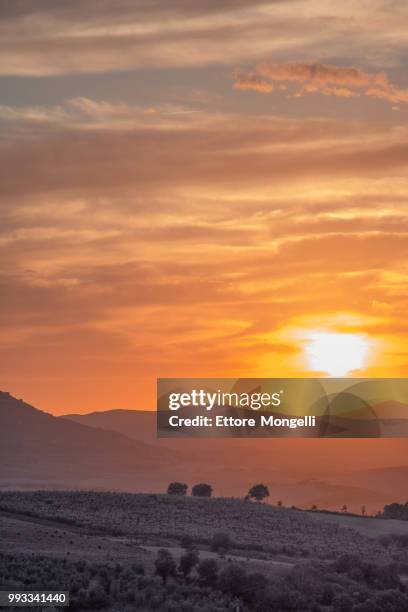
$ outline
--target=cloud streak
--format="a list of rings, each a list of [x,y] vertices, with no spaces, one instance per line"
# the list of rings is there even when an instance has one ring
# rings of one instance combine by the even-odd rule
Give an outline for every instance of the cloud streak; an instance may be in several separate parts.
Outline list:
[[[340,66],[311,61],[306,63],[300,62],[291,62],[281,63],[263,62],[258,64],[253,72],[237,72],[234,88],[239,89],[250,89],[263,93],[270,93],[283,83],[286,90],[289,83],[295,86],[289,90],[289,95],[299,97],[313,93],[318,93],[330,96],[349,98],[360,96],[365,96],[385,100],[392,103],[408,103],[408,89],[403,89],[391,83],[386,72],[370,73],[354,67]]]
[[[406,301],[408,227],[406,213],[408,195],[406,130],[363,121],[344,122],[336,119],[222,115],[202,112],[171,115],[160,110],[145,116],[138,106],[93,99],[75,99],[54,107],[14,108],[2,111],[10,128],[0,147],[0,232],[2,357],[5,364],[4,379],[11,390],[23,368],[28,388],[38,388],[46,371],[49,406],[59,395],[62,381],[74,376],[80,393],[93,389],[95,403],[111,401],[124,385],[131,389],[136,375],[150,381],[157,375],[256,375],[267,374],[271,360],[282,365],[280,373],[302,374],[299,346],[285,338],[285,329],[340,311],[351,312],[361,321],[375,314],[378,333],[390,337],[397,329],[402,343]],[[111,395],[100,397],[100,376],[107,377]]]
[[[71,401],[86,398],[84,408],[109,408],[121,401],[127,407],[153,407],[155,376],[268,376],[273,363],[276,375],[304,375],[307,370],[296,329],[348,322],[363,333],[377,334],[386,349],[369,367],[383,375],[406,374],[406,324],[408,165],[408,137],[404,114],[407,3],[373,0],[368,13],[366,0],[354,0],[347,5],[331,0],[119,0],[0,0],[0,296],[2,384],[48,408],[72,411]],[[239,66],[255,67],[235,74],[234,92],[227,77]],[[320,62],[305,62],[303,58],[320,58]]]
[[[314,0],[311,12],[309,0],[264,0],[228,2],[168,0],[155,0],[151,2],[121,0],[120,6],[113,0],[105,0],[102,5],[96,0],[77,0],[54,2],[33,0],[9,2],[3,0],[1,4],[0,37],[0,75],[43,76],[110,72],[148,68],[156,69],[216,65],[224,66],[243,61],[255,61],[273,54],[281,60],[305,52],[314,57],[326,57],[328,45],[333,53],[340,57],[364,56],[370,60],[380,53],[388,59],[405,52],[406,26],[406,6],[394,3],[392,12],[386,0],[377,0],[372,14],[367,14],[365,3],[359,0],[353,1],[352,19],[348,9],[334,1]]]

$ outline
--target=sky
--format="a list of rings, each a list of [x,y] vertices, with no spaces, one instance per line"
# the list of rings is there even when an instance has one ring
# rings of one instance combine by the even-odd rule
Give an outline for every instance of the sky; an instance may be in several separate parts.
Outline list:
[[[157,377],[319,376],[407,376],[408,182],[408,6],[405,0],[235,0],[0,0],[0,388],[54,414],[116,408],[154,409]]]

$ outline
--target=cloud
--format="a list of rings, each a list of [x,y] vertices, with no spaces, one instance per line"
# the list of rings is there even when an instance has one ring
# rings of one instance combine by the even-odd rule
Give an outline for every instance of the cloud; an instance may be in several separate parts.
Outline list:
[[[162,68],[206,65],[216,63],[225,64],[226,55],[236,60],[246,54],[251,56],[252,35],[258,35],[258,44],[265,50],[271,47],[270,32],[275,29],[279,44],[284,45],[285,36],[279,35],[279,27],[274,25],[273,14],[285,19],[287,11],[297,0],[239,0],[233,3],[223,0],[219,2],[200,0],[190,2],[182,0],[122,1],[119,8],[115,0],[107,0],[102,4],[96,0],[75,0],[58,2],[40,1],[19,2],[3,2],[0,26],[0,74],[26,76],[30,75],[41,76],[105,72],[150,67]]]
[[[257,67],[257,72],[272,81],[281,81],[312,82],[315,86],[328,84],[335,85],[346,85],[354,87],[362,87],[372,83],[383,82],[385,75],[381,74],[375,75],[370,75],[354,67],[340,67],[332,65],[315,62],[305,63],[290,62],[281,64],[277,63],[262,62]]]
[[[248,89],[258,91],[264,93],[268,93],[272,92],[274,88],[272,84],[268,80],[262,79],[259,75],[252,73],[237,73],[234,85],[234,89],[241,89],[243,90]]]
[[[148,106],[144,107],[120,102],[109,102],[105,100],[97,100],[85,97],[76,97],[68,100],[61,104],[53,106],[14,106],[0,105],[0,120],[7,124],[9,129],[13,124],[19,131],[24,124],[25,128],[42,129],[53,129],[60,128],[104,130],[108,131],[114,129],[119,130],[140,128],[152,129],[156,126],[163,128],[166,123],[169,130],[178,128],[182,125],[187,126],[195,111],[191,108],[167,104],[163,104],[157,107]]]
[[[276,85],[281,83],[298,85],[298,87],[289,91],[290,95],[298,97],[312,93],[320,93],[325,95],[346,98],[356,97],[361,95],[386,100],[392,103],[408,102],[408,89],[402,89],[390,83],[386,72],[370,73],[354,67],[332,65],[312,61],[310,62],[290,62],[282,63],[262,62],[258,64],[253,72],[237,73],[234,88],[239,89],[251,89],[263,93],[269,93],[276,89]]]
[[[122,0],[119,4],[113,0],[65,0],[54,2],[48,0],[6,1],[1,2],[0,41],[0,75],[43,76],[100,73],[149,68],[163,69],[217,65],[224,67],[244,61],[256,62],[263,57],[275,56],[281,61],[293,56],[327,57],[328,46],[333,56],[347,58],[365,57],[372,65],[378,57],[389,63],[404,57],[406,36],[406,6],[394,3],[391,11],[387,0],[378,0],[368,16],[365,4],[359,1],[353,2],[352,10],[339,3],[314,0],[312,12],[308,0],[266,0],[208,1],[168,0],[136,1]]]
[[[378,330],[387,327],[390,335],[404,324],[406,311],[408,166],[406,127],[352,119],[240,115],[157,108],[153,114],[136,105],[78,97],[52,107],[3,107],[0,112],[7,127],[0,146],[0,318],[3,356],[8,355],[2,383],[10,388],[23,377],[39,389],[45,378],[55,384],[55,395],[73,376],[81,392],[92,393],[95,409],[103,399],[100,387],[101,375],[112,389],[133,388],[135,377],[152,381],[158,372],[170,375],[265,375],[275,354],[282,374],[303,372],[295,342],[278,334],[299,317],[334,313],[341,309],[363,317],[375,302],[389,303],[392,307],[379,313]]]

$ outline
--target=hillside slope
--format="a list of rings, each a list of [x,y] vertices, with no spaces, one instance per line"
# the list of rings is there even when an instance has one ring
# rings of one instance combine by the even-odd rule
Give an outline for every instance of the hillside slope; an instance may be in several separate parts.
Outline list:
[[[148,445],[143,442],[137,442],[116,432],[106,431],[55,417],[19,400],[4,392],[0,392],[0,420],[1,442],[0,446],[1,484],[19,484],[28,486],[37,484],[83,486],[121,488],[129,487],[144,490],[153,490],[168,479],[166,472],[179,463],[177,453],[171,450]]]
[[[383,548],[376,541],[342,525],[326,521],[323,514],[313,515],[304,511],[230,498],[200,498],[166,495],[119,493],[48,491],[29,493],[8,492],[0,494],[0,510],[26,513],[49,520],[65,520],[75,525],[133,537],[143,544],[178,542],[186,534],[198,543],[208,544],[215,532],[225,532],[229,534],[234,548],[284,554],[297,557],[333,558],[343,553],[362,554],[383,558],[387,556]]]
[[[362,504],[366,506],[367,511],[375,513],[390,501],[405,501],[405,485],[408,481],[408,467],[398,467],[407,456],[408,448],[408,439],[300,439],[295,440],[275,439],[176,439],[156,437],[156,412],[128,410],[111,410],[86,414],[72,414],[62,417],[76,422],[122,433],[136,440],[141,440],[162,449],[171,449],[187,455],[192,469],[193,480],[204,478],[211,482],[219,494],[242,496],[254,480],[263,480],[269,487],[273,500],[283,499],[287,504],[309,508],[314,504],[322,508],[340,509],[345,503],[353,511],[360,512]],[[342,457],[342,471],[338,471],[338,457]]]

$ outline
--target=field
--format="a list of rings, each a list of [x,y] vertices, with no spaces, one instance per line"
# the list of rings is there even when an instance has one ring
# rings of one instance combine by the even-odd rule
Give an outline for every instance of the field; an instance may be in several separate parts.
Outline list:
[[[206,499],[165,495],[51,491],[7,492],[0,494],[0,586],[47,588],[50,584],[72,593],[72,609],[151,610],[198,612],[237,610],[316,612],[376,612],[384,610],[399,612],[408,608],[408,596],[404,585],[408,567],[408,555],[405,541],[408,531],[408,522],[310,512],[235,499],[219,498]],[[215,564],[216,576],[211,579],[201,577],[197,563],[186,576],[178,568],[162,581],[157,574],[156,562],[163,547],[167,550],[176,569],[187,550],[194,550],[201,564]],[[226,549],[214,550],[214,538],[220,533],[228,536]],[[391,539],[384,544],[383,537],[391,535]],[[371,608],[362,607],[369,599]]]
[[[262,503],[244,502],[237,499],[219,498],[209,499],[150,494],[135,494],[76,492],[58,492],[50,493],[42,491],[30,493],[5,492],[0,494],[0,509],[27,514],[45,519],[55,520],[113,535],[131,536],[136,543],[170,544],[177,542],[186,534],[200,544],[208,544],[215,532],[221,531],[229,533],[235,549],[275,554],[286,554],[292,557],[314,557],[322,559],[335,558],[342,554],[361,554],[389,561],[388,553],[373,539],[336,522],[325,520],[324,515],[315,515],[294,509],[276,507]]]

